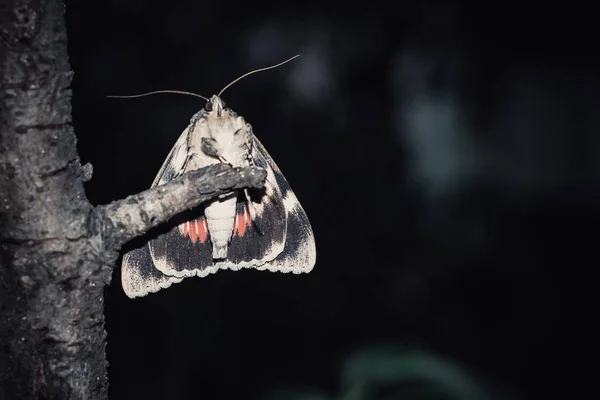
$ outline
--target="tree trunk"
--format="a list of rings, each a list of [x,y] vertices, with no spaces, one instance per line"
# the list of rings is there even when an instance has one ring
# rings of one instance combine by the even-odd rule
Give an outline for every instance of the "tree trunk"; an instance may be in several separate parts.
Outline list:
[[[41,399],[106,399],[107,393],[103,299],[103,289],[108,283],[122,244],[180,212],[228,190],[251,186],[262,187],[266,174],[260,169],[242,171],[219,165],[188,173],[159,190],[155,188],[107,206],[93,207],[86,198],[83,185],[85,173],[76,151],[76,139],[71,123],[70,86],[72,73],[68,62],[63,0],[3,0],[0,10],[0,400]]]

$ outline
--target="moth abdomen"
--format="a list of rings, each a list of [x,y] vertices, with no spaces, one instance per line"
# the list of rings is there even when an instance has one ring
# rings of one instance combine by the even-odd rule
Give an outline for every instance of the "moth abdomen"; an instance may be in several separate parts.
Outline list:
[[[236,216],[237,193],[233,192],[210,203],[204,210],[213,247],[213,259],[222,259],[227,258],[227,254],[228,246],[234,230],[234,223]]]

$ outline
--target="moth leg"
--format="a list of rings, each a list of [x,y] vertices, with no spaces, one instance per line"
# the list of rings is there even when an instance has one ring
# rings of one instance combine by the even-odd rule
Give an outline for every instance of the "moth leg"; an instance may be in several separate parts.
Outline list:
[[[198,154],[194,153],[189,153],[184,162],[181,169],[174,175],[173,179],[177,178],[184,174],[187,170],[187,167],[190,161],[194,156],[198,156]]]
[[[201,149],[207,156],[211,157],[216,158],[223,163],[229,164],[231,166],[233,165],[227,161],[223,156],[219,154],[217,147],[217,143],[216,139],[203,137],[201,140]]]
[[[190,160],[194,154],[188,154],[180,170],[174,174],[173,179],[180,177],[182,175],[183,175],[187,168],[187,166]]]

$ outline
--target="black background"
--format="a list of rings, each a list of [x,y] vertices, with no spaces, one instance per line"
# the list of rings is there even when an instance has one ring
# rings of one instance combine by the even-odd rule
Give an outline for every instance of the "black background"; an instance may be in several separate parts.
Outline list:
[[[101,2],[67,1],[66,13],[71,65],[74,69],[73,114],[81,159],[94,165],[94,178],[85,185],[93,204],[104,204],[148,188],[177,137],[204,102],[196,98],[166,94],[134,99],[109,99],[106,95],[127,95],[162,89],[190,90],[209,97],[239,75],[301,53],[300,58],[280,68],[248,77],[227,90],[223,96],[230,108],[245,117],[286,176],[310,218],[317,240],[318,264],[309,275],[295,276],[254,271],[222,271],[202,279],[190,279],[142,299],[129,300],[121,290],[118,268],[106,293],[110,399],[259,399],[275,388],[306,387],[337,397],[342,367],[351,353],[376,344],[394,343],[425,350],[463,367],[501,396],[530,399],[575,394],[584,379],[574,356],[585,356],[584,324],[593,314],[585,311],[587,290],[596,262],[600,167],[600,86],[594,13],[568,4],[529,6],[518,2],[447,6],[430,2],[286,3],[109,0]]]

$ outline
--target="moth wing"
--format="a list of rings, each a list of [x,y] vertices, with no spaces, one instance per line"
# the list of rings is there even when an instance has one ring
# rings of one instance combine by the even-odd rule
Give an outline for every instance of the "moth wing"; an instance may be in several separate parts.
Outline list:
[[[189,131],[193,125],[189,125],[182,133],[173,147],[167,156],[155,178],[151,186],[154,187],[172,180],[183,173],[183,169],[188,155],[188,139]]]
[[[280,253],[273,260],[265,260],[264,264],[255,268],[261,270],[265,269],[276,272],[308,273],[312,270],[316,262],[316,248],[313,230],[304,209],[301,205],[286,179],[277,165],[258,138],[254,137],[254,144],[252,154],[254,160],[257,165],[266,169],[268,173],[273,179],[267,178],[266,185],[273,186],[272,192],[278,194],[270,198],[270,202],[280,202],[285,212],[286,227],[285,244]]]
[[[141,248],[135,248],[123,255],[121,270],[121,278],[123,288],[127,296],[131,298],[144,296],[170,286],[171,284],[181,282],[180,278],[165,275],[155,268],[150,252],[149,244],[144,244]],[[189,129],[189,125],[180,136],[168,155],[152,184],[152,187],[173,179],[184,166],[187,155],[187,138]]]
[[[126,295],[131,298],[140,297],[144,296],[150,293],[154,293],[162,289],[167,288],[173,284],[181,282],[182,278],[173,277],[162,274],[160,271],[153,267],[153,264],[147,243],[141,247],[136,248],[123,255],[121,280],[123,289]]]
[[[181,278],[195,275],[195,269],[188,266],[196,264],[203,266],[212,265],[212,246],[208,237],[208,229],[202,205],[193,209],[182,212],[158,228],[159,234],[148,242],[148,246],[153,268],[168,276]],[[164,162],[155,179],[152,186],[156,186],[167,182],[186,172],[185,167],[188,155],[188,138],[191,130],[200,128],[192,123],[184,130]],[[207,165],[215,162],[202,154],[195,154],[195,157],[207,158],[203,164]]]
[[[242,268],[251,268],[264,269],[265,263],[275,260],[285,248],[288,230],[288,219],[282,195],[282,190],[277,177],[277,166],[273,169],[272,159],[251,131],[251,127],[248,124],[248,132],[251,143],[250,154],[253,164],[266,170],[267,174],[264,187],[260,189],[249,188],[244,191],[240,191],[238,195],[237,212],[234,227],[234,233],[229,244],[227,260],[222,261],[217,264],[219,268],[238,270]]]

